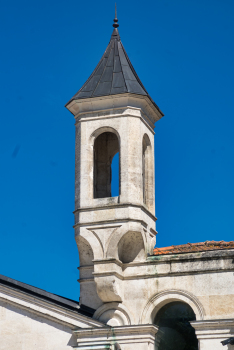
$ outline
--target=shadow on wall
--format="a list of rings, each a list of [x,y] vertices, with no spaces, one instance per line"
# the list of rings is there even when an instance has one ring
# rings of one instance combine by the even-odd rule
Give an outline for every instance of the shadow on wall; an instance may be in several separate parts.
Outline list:
[[[124,263],[129,263],[135,261],[141,261],[145,259],[145,255],[144,244],[142,236],[143,235],[139,232],[127,232],[120,240],[118,244],[118,250],[119,260]]]
[[[73,333],[71,337],[71,339],[70,337],[68,344],[67,342],[67,346],[69,346],[73,347],[77,346],[77,338]]]
[[[227,349],[228,350],[234,350],[234,345],[228,344]],[[225,349],[225,348],[224,347],[224,349]]]
[[[78,236],[77,241],[78,239],[78,244],[77,242],[79,253],[79,258],[80,266],[87,266],[94,265],[93,260],[94,260],[94,256],[93,251],[88,241],[81,236]]]

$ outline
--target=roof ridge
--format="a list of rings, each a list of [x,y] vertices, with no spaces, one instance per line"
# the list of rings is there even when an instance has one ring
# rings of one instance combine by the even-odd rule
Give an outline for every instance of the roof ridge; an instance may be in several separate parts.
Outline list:
[[[110,47],[109,54],[108,54],[106,62],[101,75],[97,84],[97,85],[93,91],[91,95],[92,98],[94,94],[98,87],[103,75],[106,68],[107,64],[108,63],[110,54],[112,50],[112,47]],[[111,45],[111,39],[107,47],[107,49],[109,45]],[[94,73],[96,70],[95,68],[95,70]]]
[[[137,74],[127,54],[121,41],[120,42],[122,47],[126,58],[128,62],[130,67],[133,71],[134,75],[135,75],[136,79],[140,85],[146,93],[148,96],[148,93],[140,79]]]
[[[119,54],[119,59],[121,67],[121,70],[123,77],[124,78],[124,75],[121,62],[120,56]],[[125,87],[127,92],[128,91],[128,87],[127,86],[125,78],[124,80]],[[123,45],[120,39],[120,44],[122,47],[124,52],[125,52],[123,46]],[[118,42],[117,44],[117,50],[118,48]],[[125,56],[126,58],[126,55]]]

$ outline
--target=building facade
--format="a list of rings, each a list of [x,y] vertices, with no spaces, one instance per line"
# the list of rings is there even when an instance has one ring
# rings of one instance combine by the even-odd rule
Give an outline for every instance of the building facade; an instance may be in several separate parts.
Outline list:
[[[76,136],[75,181],[75,237],[79,252],[81,293],[79,304],[4,277],[0,278],[1,326],[0,332],[2,341],[0,349],[13,349],[17,338],[17,349],[45,349],[56,350],[72,348],[83,350],[99,349],[146,350],[186,350],[231,349],[234,335],[234,242],[209,242],[162,248],[155,248],[156,240],[154,149],[154,126],[164,115],[149,95],[137,75],[120,40],[117,17],[115,17],[111,39],[103,56],[89,79],[67,104],[67,108],[75,117]],[[114,198],[111,192],[112,160],[119,153],[119,195]]]

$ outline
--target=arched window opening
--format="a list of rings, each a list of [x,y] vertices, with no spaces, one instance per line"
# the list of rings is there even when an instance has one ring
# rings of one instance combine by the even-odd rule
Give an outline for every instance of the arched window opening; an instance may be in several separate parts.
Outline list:
[[[172,302],[165,305],[161,308],[157,314],[154,322],[159,328],[156,337],[155,350],[198,350],[198,341],[196,337],[194,328],[190,325],[190,321],[196,320],[195,315],[191,307],[187,304],[183,302]]]
[[[142,180],[143,198],[143,202],[147,205],[149,200],[150,180],[150,142],[149,137],[145,134],[143,138],[142,158]]]
[[[97,137],[94,143],[94,198],[102,198],[111,197],[119,191],[119,157],[113,161],[114,156],[119,152],[119,144],[118,137],[114,133],[110,132],[104,132]],[[118,175],[117,176],[116,171],[118,171]],[[118,163],[118,165],[115,164]]]
[[[111,181],[111,193],[113,197],[118,196],[119,196],[119,152],[117,152],[113,158],[112,160],[111,167],[112,178]]]

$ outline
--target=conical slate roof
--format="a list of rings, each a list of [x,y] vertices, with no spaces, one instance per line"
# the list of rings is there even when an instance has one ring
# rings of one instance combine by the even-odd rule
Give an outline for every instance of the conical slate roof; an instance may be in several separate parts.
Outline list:
[[[139,78],[134,69],[120,39],[118,29],[117,18],[115,18],[114,29],[109,43],[102,57],[97,66],[89,78],[81,88],[67,104],[74,100],[103,96],[125,93],[129,93],[148,96],[151,101],[160,113],[162,116],[163,114],[155,103],[150,97]]]

